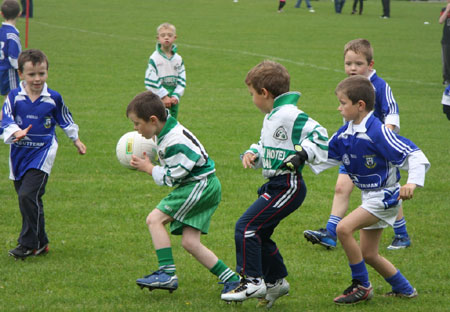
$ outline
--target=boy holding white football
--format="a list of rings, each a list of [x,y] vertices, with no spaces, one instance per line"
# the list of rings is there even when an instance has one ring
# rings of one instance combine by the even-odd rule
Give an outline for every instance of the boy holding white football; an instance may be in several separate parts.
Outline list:
[[[22,81],[19,87],[10,91],[3,106],[3,115],[2,126],[4,130],[4,142],[11,145],[10,152],[10,177],[14,182],[15,189],[17,193],[20,211],[22,215],[22,228],[16,248],[9,251],[10,256],[23,259],[29,256],[42,254],[48,252],[48,239],[45,229],[45,223],[42,198],[55,159],[58,146],[54,126],[59,125],[65,133],[73,142],[79,154],[84,155],[87,147],[80,141],[78,134],[79,128],[74,122],[71,114],[59,93],[49,88],[46,83],[48,76],[48,59],[41,50],[25,50],[18,57],[18,72]]]
[[[221,184],[215,174],[215,165],[198,139],[172,116],[167,114],[167,110],[158,96],[150,91],[139,93],[129,104],[126,113],[128,118],[133,122],[135,130],[147,139],[156,136],[158,154],[160,165],[153,165],[146,154],[143,159],[133,155],[130,164],[135,168],[152,176],[156,184],[163,186],[176,187],[170,194],[163,199],[149,214],[146,220],[156,251],[159,267],[156,271],[142,278],[137,279],[136,283],[141,287],[146,287],[150,289],[165,289],[171,292],[179,287],[169,234],[164,226],[170,222],[171,235],[182,235],[182,246],[212,273],[224,282],[224,292],[240,283],[238,275],[229,268],[210,250],[201,243],[200,236],[208,233],[211,218],[221,200]]]
[[[259,305],[270,308],[279,297],[288,294],[290,286],[285,278],[288,274],[283,258],[276,244],[271,237],[279,223],[300,207],[306,195],[306,186],[302,176],[302,169],[306,160],[310,163],[319,163],[327,160],[327,130],[296,106],[301,94],[297,92],[289,92],[290,84],[290,77],[285,67],[278,63],[270,61],[263,61],[248,72],[245,82],[256,106],[265,115],[260,140],[257,144],[252,144],[242,157],[243,168],[262,168],[263,175],[269,181],[258,189],[258,198],[244,213],[236,223],[235,236],[237,270],[243,277],[239,285],[227,292],[222,294],[221,298],[226,301],[242,301],[252,298],[261,298]],[[290,170],[289,164],[295,156],[298,163],[296,170]]]
[[[343,165],[354,185],[362,191],[362,204],[341,220],[337,226],[337,235],[347,256],[353,282],[342,294],[334,299],[335,304],[354,304],[373,298],[373,288],[369,279],[366,263],[373,267],[391,286],[392,290],[385,295],[390,296],[412,298],[417,297],[417,291],[392,263],[379,254],[379,243],[384,227],[393,226],[403,200],[412,199],[415,188],[424,186],[425,174],[430,165],[425,155],[412,141],[398,135],[378,119],[374,113],[375,94],[372,83],[365,76],[357,75],[346,78],[336,86],[335,92],[339,102],[338,110],[346,122],[332,137],[329,142],[328,159],[325,163],[311,166],[315,174],[337,165]],[[408,181],[401,187],[399,168],[408,170]],[[358,244],[354,236],[355,231],[360,231]]]
[[[184,93],[186,85],[186,75],[184,63],[181,56],[177,52],[177,47],[174,43],[176,39],[176,29],[174,25],[167,23],[163,23],[157,27],[157,40],[156,49],[150,57],[145,75],[145,88],[156,94],[160,97],[166,108],[168,108],[172,117],[177,118],[179,107],[179,102],[181,97]]]

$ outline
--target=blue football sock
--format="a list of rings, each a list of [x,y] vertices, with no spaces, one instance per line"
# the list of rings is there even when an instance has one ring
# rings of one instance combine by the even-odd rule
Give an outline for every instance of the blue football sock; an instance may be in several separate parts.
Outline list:
[[[408,235],[406,227],[406,221],[404,217],[402,219],[398,220],[396,220],[393,226],[395,235],[397,235],[408,236]]]
[[[326,228],[329,234],[334,238],[336,238],[336,229],[337,225],[342,219],[342,218],[332,215],[331,214],[327,223]]]
[[[401,274],[399,270],[398,269],[397,273],[390,277],[385,279],[392,287],[392,291],[404,294],[409,294],[413,293],[414,289],[413,288],[407,279]]]
[[[365,262],[363,259],[360,263],[354,264],[349,264],[352,274],[352,279],[355,279],[360,281],[362,286],[367,287],[370,285],[367,268],[366,267]]]

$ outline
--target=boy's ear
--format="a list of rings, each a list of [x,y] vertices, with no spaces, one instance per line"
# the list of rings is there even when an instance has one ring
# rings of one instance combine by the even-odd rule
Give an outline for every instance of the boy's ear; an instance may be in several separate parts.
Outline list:
[[[365,111],[366,109],[366,104],[363,100],[359,100],[357,103],[359,106],[359,111]]]
[[[262,88],[261,90],[261,94],[266,98],[273,98],[273,96],[266,88]]]

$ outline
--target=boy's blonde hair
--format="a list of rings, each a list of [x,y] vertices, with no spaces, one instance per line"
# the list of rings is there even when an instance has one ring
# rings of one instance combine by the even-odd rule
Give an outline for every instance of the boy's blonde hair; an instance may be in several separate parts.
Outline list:
[[[262,94],[262,87],[269,91],[274,98],[280,95],[289,91],[290,85],[290,76],[288,72],[284,66],[274,61],[264,60],[249,71],[245,79],[245,83],[253,88],[258,94]]]
[[[335,93],[341,92],[347,96],[352,102],[354,104],[361,100],[366,103],[366,111],[370,112],[373,110],[375,101],[375,91],[373,86],[369,79],[361,75],[355,75],[347,78],[341,81],[337,86],[335,90]]]
[[[353,51],[354,53],[363,55],[366,59],[368,64],[372,63],[373,57],[373,49],[369,41],[365,39],[354,39],[347,43],[344,48],[344,59],[348,51]]]
[[[176,27],[172,24],[165,22],[167,23],[163,23],[157,27],[157,34],[159,34],[160,30],[165,28],[167,29],[171,29],[174,33],[175,35],[176,33]]]

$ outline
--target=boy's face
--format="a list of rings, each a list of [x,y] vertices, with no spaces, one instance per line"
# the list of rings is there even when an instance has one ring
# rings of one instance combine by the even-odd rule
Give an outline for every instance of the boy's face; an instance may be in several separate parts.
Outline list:
[[[139,119],[133,111],[128,114],[128,118],[133,122],[134,126],[134,130],[138,131],[139,135],[140,134],[147,139],[151,138],[159,133],[158,128],[158,124],[157,119],[155,116],[151,116],[148,122],[140,118]]]
[[[29,61],[24,63],[23,68],[23,72],[19,71],[19,75],[21,80],[25,81],[25,88],[28,93],[40,94],[42,91],[45,83],[48,77],[47,62],[39,63],[33,65],[31,61]]]
[[[157,39],[163,48],[170,48],[173,44],[176,38],[177,38],[175,33],[174,33],[173,29],[169,28],[161,28],[157,36]]]
[[[374,61],[372,60],[369,64],[366,58],[362,54],[358,54],[353,51],[349,50],[346,54],[344,60],[345,72],[348,76],[355,75],[362,75],[368,78],[373,68]]]
[[[352,102],[343,91],[338,91],[336,94],[340,104],[339,103],[338,110],[347,123],[349,121],[354,121],[355,124],[359,124],[360,122],[364,117],[362,114],[363,113],[365,109],[365,104],[364,107],[359,103],[363,101],[359,101],[358,103],[354,104]]]
[[[259,95],[256,90],[250,85],[247,85],[248,89],[252,97],[254,103],[256,107],[260,109],[261,112],[266,114],[270,112],[273,108],[273,104],[274,100],[272,95],[265,89],[263,87],[261,95],[260,93]]]

